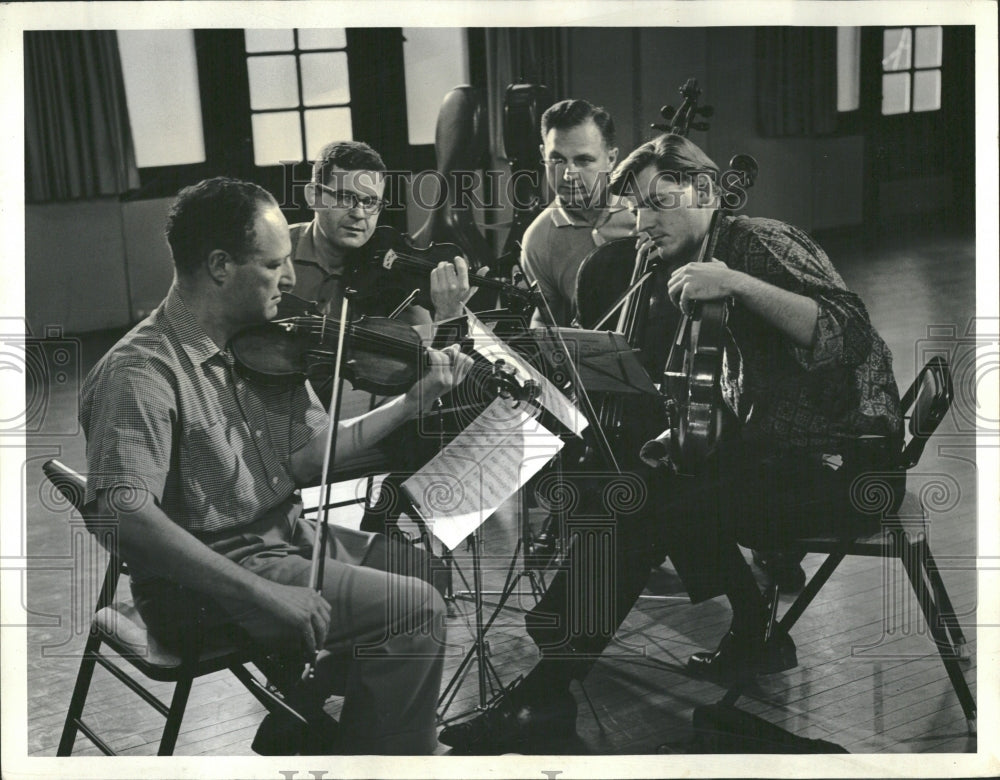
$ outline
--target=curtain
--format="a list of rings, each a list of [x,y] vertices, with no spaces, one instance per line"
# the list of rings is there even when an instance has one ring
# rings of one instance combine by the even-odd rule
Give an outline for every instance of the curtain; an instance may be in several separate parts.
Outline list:
[[[523,82],[545,85],[552,90],[554,101],[563,100],[568,78],[566,61],[567,47],[567,31],[560,28],[486,28],[487,90],[491,154],[496,158],[506,157],[503,147],[503,114],[505,90],[509,84]]]
[[[120,59],[115,31],[30,31],[24,33],[25,69],[25,153],[26,199],[29,203],[116,195],[139,187],[139,180],[128,117]]]
[[[760,135],[767,137],[806,137],[831,133],[836,129],[837,109],[837,31],[836,27],[816,28],[758,28],[756,33],[757,124]]]

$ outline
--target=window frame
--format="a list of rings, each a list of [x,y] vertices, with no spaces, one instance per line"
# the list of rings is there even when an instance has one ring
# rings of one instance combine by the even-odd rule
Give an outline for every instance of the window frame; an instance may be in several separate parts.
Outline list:
[[[301,28],[291,28],[293,39],[293,47],[289,50],[252,52],[244,50],[245,63],[249,71],[249,62],[253,59],[260,59],[292,55],[295,63],[297,102],[295,106],[277,108],[259,109],[250,108],[251,136],[251,144],[253,143],[252,128],[253,116],[278,113],[297,112],[300,142],[304,162],[309,160],[310,151],[307,144],[306,112],[331,108],[349,108],[351,113],[352,138],[355,134],[354,111],[355,105],[354,94],[350,89],[351,55],[349,40],[345,32],[345,43],[343,47],[301,48],[299,34]],[[348,102],[318,104],[306,106],[304,102],[304,89],[302,67],[302,56],[306,54],[323,54],[326,53],[343,53],[346,57],[349,98]],[[281,168],[281,165],[258,165],[254,162],[256,168]],[[247,76],[249,91],[249,72]]]
[[[910,62],[908,67],[895,70],[886,70],[884,62],[884,55],[880,57],[879,66],[879,94],[882,95],[882,84],[886,75],[893,74],[907,74],[910,88],[909,95],[909,105],[906,111],[886,114],[883,109],[880,96],[879,112],[882,117],[897,117],[909,115],[930,114],[942,110],[942,101],[940,91],[938,108],[918,111],[914,109],[915,89],[915,75],[919,72],[939,72],[939,89],[943,89],[944,79],[944,29],[942,25],[893,25],[881,27],[882,40],[880,50],[884,52],[884,36],[888,30],[909,30],[911,38],[910,49]],[[941,44],[941,56],[939,65],[920,67],[916,65],[916,48],[917,30],[935,28],[940,30]]]
[[[249,84],[246,63],[244,28],[226,29],[194,29],[195,49],[205,148],[205,161],[200,163],[140,168],[140,187],[121,196],[125,202],[173,197],[180,188],[208,177],[223,175],[254,181],[274,193],[291,223],[312,218],[300,192],[312,172],[309,163],[296,164],[290,172],[285,166],[258,166],[254,163]],[[347,28],[346,29],[353,135],[377,149],[390,169],[428,170],[436,167],[434,144],[409,145],[405,91],[402,28]],[[486,92],[485,30],[465,27],[469,42],[470,84]],[[406,211],[387,209],[379,221],[405,231]],[[378,52],[378,57],[366,56],[366,52]],[[405,203],[405,192],[396,195]]]

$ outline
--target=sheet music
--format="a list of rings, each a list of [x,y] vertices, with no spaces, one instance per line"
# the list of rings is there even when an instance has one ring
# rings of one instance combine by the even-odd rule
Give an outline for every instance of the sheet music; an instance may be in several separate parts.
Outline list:
[[[561,449],[563,441],[535,421],[523,408],[513,408],[511,401],[497,398],[464,430],[422,468],[403,483],[402,487],[435,536],[450,549],[454,549],[515,493]]]
[[[473,341],[474,349],[481,355],[492,362],[502,359],[517,370],[519,378],[527,377],[535,381],[540,386],[540,393],[536,402],[555,416],[561,423],[578,436],[586,429],[588,422],[582,412],[568,399],[541,373],[511,350],[499,339],[473,314],[468,312],[468,332]]]

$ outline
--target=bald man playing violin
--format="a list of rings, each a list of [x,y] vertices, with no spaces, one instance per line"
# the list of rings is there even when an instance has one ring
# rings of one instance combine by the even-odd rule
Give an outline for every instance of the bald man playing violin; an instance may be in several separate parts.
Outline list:
[[[352,752],[376,754],[424,754],[435,750],[435,708],[441,676],[444,608],[439,594],[427,583],[426,559],[410,548],[399,554],[385,537],[331,526],[320,591],[308,587],[315,527],[302,519],[299,487],[316,481],[322,468],[329,419],[307,383],[281,387],[262,386],[243,378],[228,346],[231,338],[245,327],[274,318],[282,292],[296,284],[287,223],[272,195],[254,184],[218,177],[182,190],[170,212],[166,232],[175,266],[175,279],[166,300],[110,350],[87,377],[81,395],[81,421],[87,438],[88,478],[86,501],[104,516],[117,516],[120,551],[130,568],[136,607],[159,642],[182,647],[198,613],[211,636],[233,631],[248,636],[266,652],[282,651],[298,661],[315,658],[314,678],[299,682],[297,673],[283,686],[287,700],[310,720],[305,730],[270,714],[258,732],[253,749],[265,754]],[[454,349],[430,352],[430,369],[409,391],[365,416],[340,422],[335,460],[368,446],[426,407],[465,376],[471,361]],[[333,691],[345,696],[339,733],[322,707]]]

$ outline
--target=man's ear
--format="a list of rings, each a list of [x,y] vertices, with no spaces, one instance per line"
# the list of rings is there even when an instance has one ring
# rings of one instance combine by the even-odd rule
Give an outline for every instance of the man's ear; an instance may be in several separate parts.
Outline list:
[[[311,209],[315,210],[317,207],[317,193],[315,183],[311,181],[305,185],[303,189],[306,205]]]
[[[609,149],[608,154],[609,161],[611,169],[613,169],[617,163],[619,151],[620,150],[617,147]]]
[[[539,153],[542,160],[546,159],[545,158],[545,149],[544,144],[539,144]]]
[[[206,263],[206,268],[209,275],[215,282],[221,284],[227,279],[231,272],[230,266],[234,261],[231,255],[227,252],[220,249],[210,251]]]

